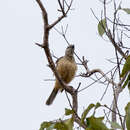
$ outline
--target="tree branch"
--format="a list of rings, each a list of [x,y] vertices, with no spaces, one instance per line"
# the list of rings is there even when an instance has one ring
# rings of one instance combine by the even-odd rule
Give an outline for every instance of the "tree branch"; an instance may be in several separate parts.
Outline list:
[[[40,0],[36,0],[36,1],[38,4],[42,12],[43,19],[44,25],[43,43],[42,45],[41,45],[37,43],[35,44],[43,48],[45,52],[49,65],[49,66],[53,72],[55,76],[61,85],[72,97],[72,108],[74,111],[75,112],[73,116],[75,121],[76,122],[81,126],[84,128],[86,128],[86,126],[81,125],[81,122],[79,117],[78,119],[77,112],[78,106],[77,93],[76,89],[75,89],[71,86],[66,85],[61,78],[57,71],[54,63],[50,52],[48,40],[49,38],[49,32],[51,28],[55,26],[58,22],[64,18],[64,16],[61,16],[63,17],[60,20],[55,21],[52,25],[49,26],[48,21],[48,15],[46,10],[44,6],[41,2]],[[74,0],[72,0],[69,7],[68,6],[68,10],[66,11],[66,15],[67,14],[72,4],[72,1]]]
[[[62,12],[62,16],[61,16],[55,21],[50,25],[49,24],[49,29],[51,29],[64,18],[65,18],[70,10],[71,6],[72,6],[73,0],[71,0],[70,5],[69,4],[68,8],[66,12],[65,11],[61,4],[60,0],[58,0],[58,2]]]

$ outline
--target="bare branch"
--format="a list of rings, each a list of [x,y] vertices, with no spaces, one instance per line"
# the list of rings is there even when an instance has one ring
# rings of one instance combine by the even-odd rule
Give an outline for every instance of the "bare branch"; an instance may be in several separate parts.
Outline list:
[[[92,70],[87,73],[88,75],[88,77],[95,73],[97,73],[97,72],[101,74],[103,78],[104,77],[106,80],[106,82],[107,80],[109,84],[110,83],[116,87],[119,86],[111,79],[109,79],[103,71],[99,69],[94,69]]]
[[[66,14],[65,15],[64,5],[63,7],[60,1],[61,0],[58,0],[59,5],[63,14],[63,16],[67,17],[65,16]],[[64,0],[63,1],[63,6],[64,4]]]
[[[65,11],[61,4],[60,0],[58,0],[58,2],[62,11],[62,16],[61,16],[54,22],[50,25],[49,24],[49,29],[51,29],[64,18],[65,18],[70,10],[71,6],[72,6],[73,0],[71,0],[70,5],[69,4],[68,8],[66,12]]]

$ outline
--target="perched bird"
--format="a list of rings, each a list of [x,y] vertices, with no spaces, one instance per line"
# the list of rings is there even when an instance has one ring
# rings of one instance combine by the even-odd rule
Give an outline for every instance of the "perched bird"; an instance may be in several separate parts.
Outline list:
[[[63,81],[67,84],[70,82],[71,82],[75,75],[77,69],[77,65],[76,63],[73,54],[74,56],[74,45],[69,45],[66,49],[65,54],[64,56],[58,59],[56,63],[57,63],[56,68],[58,73]],[[51,105],[53,102],[59,90],[60,91],[62,92],[63,90],[62,86],[60,84],[57,79],[56,79],[55,83],[54,88],[51,93],[49,97],[46,102],[46,105]]]

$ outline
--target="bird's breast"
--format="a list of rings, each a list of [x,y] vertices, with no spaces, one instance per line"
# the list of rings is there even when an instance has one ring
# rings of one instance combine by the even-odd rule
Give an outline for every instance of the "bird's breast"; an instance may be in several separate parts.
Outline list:
[[[63,80],[67,83],[69,83],[74,77],[77,69],[77,65],[76,65],[75,61],[73,61],[67,60],[63,58],[63,59],[60,60],[57,66],[57,70]]]

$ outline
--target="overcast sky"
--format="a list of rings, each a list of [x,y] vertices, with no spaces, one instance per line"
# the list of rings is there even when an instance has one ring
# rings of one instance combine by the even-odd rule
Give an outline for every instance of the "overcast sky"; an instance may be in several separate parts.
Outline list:
[[[46,106],[45,102],[52,90],[54,85],[54,81],[43,81],[46,79],[54,79],[53,75],[51,71],[47,66],[47,61],[43,50],[34,44],[35,42],[42,43],[43,25],[42,19],[41,12],[35,0],[2,0],[0,6],[0,74],[0,80],[1,78],[0,87],[0,130],[38,130],[42,121],[49,120],[53,120],[59,118],[63,118],[64,112],[64,108],[69,108],[68,102],[64,93],[58,95],[54,102],[52,106]],[[67,37],[70,43],[75,44],[76,52],[80,57],[85,56],[89,61],[89,65],[90,69],[99,68],[106,72],[110,70],[114,66],[105,59],[113,58],[114,50],[110,43],[105,41],[98,35],[97,28],[97,21],[93,16],[90,9],[91,7],[99,18],[102,8],[102,4],[97,0],[87,1],[83,0],[79,1],[78,0],[74,0],[73,9],[69,14],[67,18],[62,21],[56,28],[60,30],[62,25],[68,25]],[[86,90],[82,91],[79,95],[79,114],[91,103],[95,103],[99,101],[106,87],[96,84]],[[51,31],[49,40],[51,51],[58,57],[64,55],[64,51],[67,45],[63,38],[54,30]],[[57,10],[57,0],[44,0],[46,9],[47,9],[49,17],[49,23],[51,23],[61,14]],[[90,84],[93,81],[86,79],[81,78],[76,78],[70,83],[76,88],[79,82],[82,82],[81,88],[82,88]],[[119,99],[119,106],[124,106],[129,100],[128,90],[126,88],[122,93]],[[111,104],[112,96],[112,92],[109,88],[108,91],[101,103],[103,104],[106,103],[109,105]],[[123,0],[122,6],[126,7],[130,7],[130,0]],[[84,72],[84,69],[79,67],[77,74],[80,72]],[[125,17],[129,17],[124,12]]]

